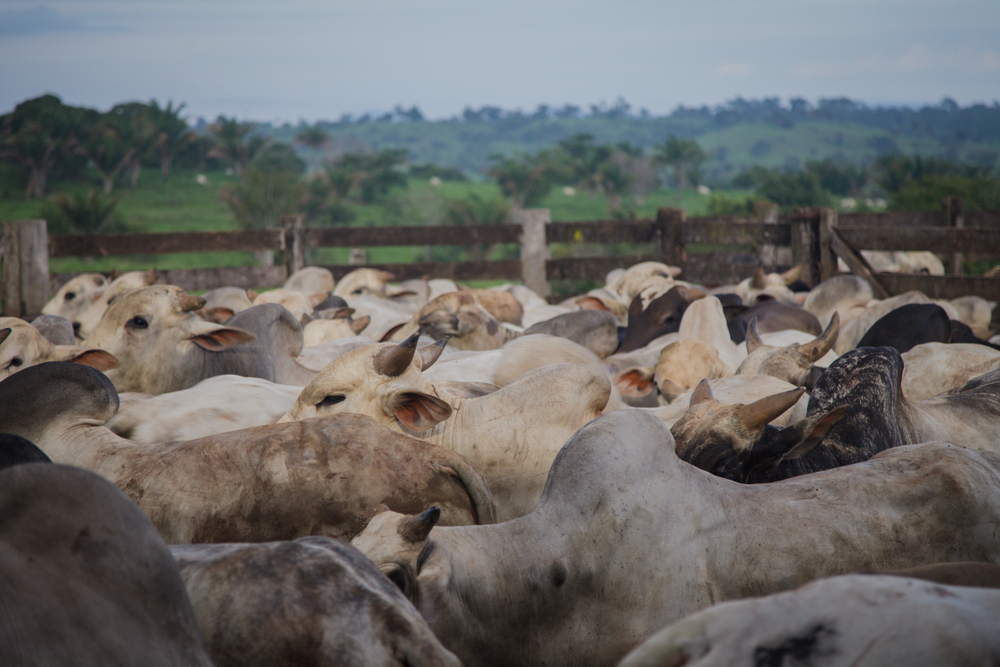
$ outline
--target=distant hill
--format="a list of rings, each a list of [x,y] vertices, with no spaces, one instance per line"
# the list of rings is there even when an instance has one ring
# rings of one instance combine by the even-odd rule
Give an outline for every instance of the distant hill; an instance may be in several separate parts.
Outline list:
[[[715,157],[706,167],[706,181],[720,184],[751,165],[796,168],[808,160],[830,158],[851,164],[865,164],[884,153],[931,155],[996,167],[1000,152],[1000,104],[961,107],[947,98],[937,105],[919,108],[872,107],[844,98],[821,100],[814,105],[797,98],[784,105],[776,98],[749,100],[738,98],[716,108],[679,108],[665,117],[634,113],[623,100],[611,108],[592,107],[588,113],[571,106],[555,109],[543,106],[531,114],[490,107],[467,109],[461,116],[442,121],[426,121],[417,109],[398,109],[379,118],[363,117],[316,123],[333,136],[331,152],[389,148],[407,148],[413,161],[458,167],[475,178],[487,167],[489,154],[532,153],[551,146],[561,139],[580,133],[592,134],[598,143],[626,142],[649,149],[672,135],[695,139]],[[258,131],[289,143],[304,125],[263,126]]]

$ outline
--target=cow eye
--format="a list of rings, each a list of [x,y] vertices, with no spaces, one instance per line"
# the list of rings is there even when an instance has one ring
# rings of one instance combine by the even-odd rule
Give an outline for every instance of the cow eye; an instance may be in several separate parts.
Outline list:
[[[346,395],[336,394],[334,395],[328,395],[321,401],[317,405],[317,407],[327,407],[335,405],[346,400]]]
[[[141,316],[136,316],[127,322],[127,326],[138,329],[147,329],[149,325],[147,319]]]
[[[64,300],[68,301],[71,300],[75,299],[77,293],[73,292],[67,292],[64,296]]]
[[[23,363],[23,359],[19,357],[15,357],[11,359],[9,366],[16,367],[20,367]]]
[[[402,568],[393,568],[385,573],[392,583],[406,596],[408,596],[408,578]]]

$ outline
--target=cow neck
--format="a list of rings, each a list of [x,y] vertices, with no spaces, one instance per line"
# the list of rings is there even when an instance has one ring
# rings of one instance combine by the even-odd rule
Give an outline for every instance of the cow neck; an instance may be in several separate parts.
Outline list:
[[[46,434],[44,444],[39,445],[54,462],[78,466],[95,472],[113,481],[126,474],[135,460],[151,447],[134,442],[118,436],[102,425],[78,424],[52,435]]]

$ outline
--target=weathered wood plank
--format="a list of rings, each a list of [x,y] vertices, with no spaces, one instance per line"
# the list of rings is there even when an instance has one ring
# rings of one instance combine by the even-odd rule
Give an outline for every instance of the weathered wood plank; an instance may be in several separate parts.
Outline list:
[[[314,228],[305,230],[306,247],[358,247],[436,245],[475,245],[501,243],[518,243],[521,235],[521,225],[499,225],[411,227],[407,226],[390,227],[344,228]]]
[[[558,242],[619,243],[647,243],[656,241],[656,230],[655,221],[650,219],[629,221],[597,221],[575,222],[554,222],[546,226],[546,238],[549,243]]]
[[[687,261],[679,278],[685,280],[709,286],[738,283],[754,274],[758,261],[754,255],[747,253],[717,252],[691,253],[687,255]]]
[[[839,225],[846,227],[888,227],[892,228],[905,227],[926,227],[930,226],[943,227],[950,225],[947,213],[941,210],[933,211],[898,211],[854,213],[839,213]]]
[[[767,244],[781,246],[791,246],[791,233],[789,224],[767,224],[751,222],[733,223],[707,219],[690,219],[684,226],[684,243],[689,244],[697,243],[739,245]]]
[[[152,255],[169,253],[276,250],[281,248],[281,229],[267,230],[186,232],[176,233],[146,233],[71,235],[55,235],[49,237],[49,257],[69,257],[133,255]]]
[[[1000,210],[986,210],[972,211],[964,211],[965,227],[992,227],[990,228],[1000,227]]]
[[[1000,257],[1000,228],[963,228],[959,229],[942,227],[876,228],[869,227],[858,228],[838,226],[838,230],[847,243],[860,250],[913,251],[930,251],[938,253],[967,253],[994,254]]]
[[[395,281],[425,278],[445,278],[457,281],[474,280],[521,280],[521,262],[517,260],[496,260],[480,262],[419,262],[403,264],[369,264],[362,266],[340,265],[328,265],[324,267],[332,272],[336,281],[351,271],[360,268],[373,268],[387,271],[393,274]]]
[[[951,299],[963,296],[972,295],[979,296],[992,301],[1000,301],[1000,278],[990,278],[966,276],[933,276],[925,275],[878,273],[877,277],[891,294],[901,294],[908,291],[917,290],[932,298],[939,299]]]
[[[0,255],[3,259],[2,275],[0,279],[0,297],[2,301],[2,315],[29,318],[39,315],[49,298],[47,239],[47,225],[45,219],[8,221],[2,224],[3,232],[0,242]]]

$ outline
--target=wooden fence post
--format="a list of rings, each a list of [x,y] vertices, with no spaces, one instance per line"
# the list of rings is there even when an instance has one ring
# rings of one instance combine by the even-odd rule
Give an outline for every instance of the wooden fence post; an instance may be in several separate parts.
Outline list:
[[[0,239],[0,254],[3,258],[2,277],[0,281],[0,297],[3,301],[2,310],[3,315],[30,319],[40,314],[49,297],[48,237],[46,220],[22,220],[3,223],[2,239]]]
[[[668,208],[657,208],[656,224],[658,228],[658,246],[656,251],[660,261],[668,265],[684,268],[687,260],[684,240],[683,229],[686,219],[686,213],[684,209]]]
[[[963,201],[961,197],[953,196],[949,196],[942,199],[942,207],[946,214],[948,222],[948,226],[958,229],[964,228],[964,214]],[[960,252],[956,252],[952,254],[951,263],[951,273],[955,275],[964,275],[964,254]]]
[[[824,260],[824,248],[829,254],[830,248],[829,238],[824,246],[824,231],[837,226],[837,212],[832,209],[823,208],[793,215],[791,219],[792,251],[792,266],[805,265],[805,269],[800,278],[806,283],[814,286],[837,273],[836,257],[829,257]],[[825,274],[827,270],[832,271],[829,275]]]
[[[837,257],[832,248],[833,241],[832,234],[832,229],[838,225],[838,218],[836,210],[824,208],[819,210],[819,231],[820,245],[819,250],[820,280],[824,281],[838,274]]]
[[[753,208],[754,216],[759,223],[766,224],[778,224],[779,205],[768,202],[753,201]],[[777,247],[772,244],[762,244],[758,246],[758,259],[761,265],[768,271],[773,271],[778,264]]]
[[[305,266],[305,235],[304,216],[300,214],[284,215],[281,220],[283,232],[282,246],[285,274],[286,279]]]
[[[551,222],[550,209],[526,209],[519,212],[518,219],[522,227],[521,242],[521,249],[522,277],[524,285],[536,292],[540,296],[545,297],[550,294],[550,287],[547,280],[546,267],[546,261],[549,257],[546,234],[546,225]]]

